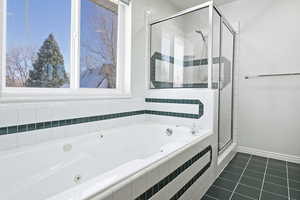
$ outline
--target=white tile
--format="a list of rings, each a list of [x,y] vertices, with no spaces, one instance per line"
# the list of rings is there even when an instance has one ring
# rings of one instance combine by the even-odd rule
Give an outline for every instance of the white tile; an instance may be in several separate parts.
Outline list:
[[[34,107],[30,106],[25,106],[27,107],[23,107],[19,108],[19,119],[18,124],[25,124],[36,123],[37,121],[36,113],[36,109]]]
[[[191,193],[190,187],[180,198],[180,200],[193,200],[192,195],[192,191]],[[199,200],[201,199],[197,197],[197,200]]]
[[[89,133],[88,132],[88,128],[87,126],[89,125],[83,124],[73,124],[75,125],[70,125],[65,127],[65,132],[64,136],[67,137],[72,137],[81,135]]]
[[[2,127],[16,125],[18,124],[19,113],[18,109],[11,106],[3,105],[5,106],[0,106],[0,126]]]
[[[36,138],[37,143],[41,143],[49,141],[52,137],[52,133],[53,133],[51,129],[40,129],[42,130],[38,130],[34,131],[34,134]]]
[[[17,138],[17,144],[18,148],[20,146],[28,145],[32,145],[37,143],[37,138],[35,134],[34,135],[34,131],[32,131],[28,132],[20,133],[16,134]]]
[[[99,200],[113,200],[113,195],[112,194],[105,197],[96,199]]]
[[[170,172],[170,164],[167,160],[166,162],[160,163],[162,164],[158,167],[160,172],[161,177],[166,177]]]
[[[97,195],[94,197],[90,198],[90,200],[113,200],[112,190],[110,189],[108,189],[108,190],[104,192],[99,195]]]
[[[121,200],[132,199],[132,193],[133,195],[132,191],[133,191],[132,183],[126,183],[128,184],[124,185],[120,188],[113,191],[113,200]]]
[[[38,107],[36,110],[36,114],[37,122],[41,122],[52,121],[54,120],[53,115],[52,109],[48,106],[43,106],[45,107]]]
[[[147,109],[158,111],[174,112],[185,113],[198,114],[199,112],[199,105],[193,104],[181,104],[163,103],[147,103],[146,106]]]
[[[0,150],[6,150],[14,148],[17,146],[17,138],[16,134],[10,134],[8,135],[1,135],[0,138]]]
[[[171,198],[171,197],[168,187],[165,187],[156,194],[152,197],[151,196],[150,200],[167,200]]]
[[[177,169],[181,164],[185,162],[184,160],[183,162],[181,158],[179,161],[178,156],[177,154],[176,156],[175,156],[168,161],[169,165],[169,173],[170,173]],[[185,159],[187,159],[186,157]]]
[[[52,111],[53,116],[53,120],[59,120],[66,119],[69,114],[68,113],[66,107],[67,107],[69,106],[65,103],[56,103],[52,105],[51,104],[50,108]]]
[[[161,176],[159,167],[154,167],[154,168],[148,171],[147,174],[147,187],[149,188],[151,187],[160,181],[164,176]]]
[[[62,126],[64,127],[57,127],[49,129],[51,132],[48,139],[51,140],[60,139],[65,137],[66,133],[66,126]]]
[[[147,186],[147,181],[148,183],[147,178],[148,178],[147,174],[143,174],[145,175],[140,175],[140,176],[133,180],[133,198],[136,198],[137,197],[146,191],[148,187]]]

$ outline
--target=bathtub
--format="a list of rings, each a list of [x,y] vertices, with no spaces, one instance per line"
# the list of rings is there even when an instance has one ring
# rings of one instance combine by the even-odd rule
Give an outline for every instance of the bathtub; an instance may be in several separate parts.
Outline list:
[[[151,165],[179,150],[183,149],[187,146],[200,141],[212,133],[208,130],[200,130],[195,134],[191,134],[190,128],[177,126],[146,123],[142,124],[137,124],[105,130],[83,136],[73,137],[36,145],[28,147],[24,147],[0,153],[0,200],[18,200],[22,199],[39,200],[43,199],[52,200],[77,200],[88,199],[96,194],[100,194],[111,187]],[[166,134],[166,129],[170,129],[173,131],[171,136]]]

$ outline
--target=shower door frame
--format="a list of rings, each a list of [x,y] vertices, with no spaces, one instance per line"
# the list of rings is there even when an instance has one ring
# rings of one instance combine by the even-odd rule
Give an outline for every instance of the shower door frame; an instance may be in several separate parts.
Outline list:
[[[161,22],[176,18],[183,15],[199,10],[206,8],[210,9],[209,10],[209,22],[208,52],[208,89],[215,89],[213,86],[213,33],[214,35],[213,26],[213,19],[215,11],[220,17],[220,39],[219,54],[219,58],[221,57],[222,45],[222,28],[223,22],[227,26],[228,30],[232,33],[233,37],[233,50],[232,61],[231,82],[232,86],[231,103],[231,137],[230,141],[221,148],[219,147],[220,135],[219,125],[220,119],[220,92],[219,88],[220,82],[220,74],[218,80],[218,118],[217,116],[218,122],[218,129],[217,127],[218,133],[218,154],[220,154],[230,146],[233,142],[234,109],[234,75],[235,70],[236,40],[236,32],[227,19],[223,15],[221,11],[216,7],[213,1],[208,1],[208,2],[180,11],[175,14],[168,17],[163,18],[149,22],[147,28],[146,32],[148,32],[148,36],[149,40],[147,41],[148,49],[147,56],[148,56],[147,60],[147,64],[148,68],[147,73],[149,73],[150,65],[149,61],[151,57],[151,26]],[[152,90],[157,88],[151,88],[151,81],[149,78],[149,74],[147,74],[147,83],[148,89]],[[219,72],[220,70],[220,61],[219,63]],[[178,89],[177,87],[173,89]]]
[[[231,128],[230,133],[231,133],[230,137],[231,137],[229,141],[221,147],[220,146],[220,103],[221,94],[220,89],[220,76],[221,62],[219,62],[219,67],[218,88],[218,154],[222,154],[233,142],[233,138],[234,136],[233,132],[234,128],[234,90],[235,86],[234,82],[235,82],[234,76],[235,70],[235,64],[236,44],[236,32],[228,21],[222,14],[218,8],[214,5],[213,8],[216,11],[220,18],[220,37],[219,54],[219,58],[223,57],[222,56],[222,51],[223,31],[223,26],[227,26],[226,27],[231,33],[233,38],[233,42],[232,46],[233,50],[232,58],[231,75],[231,123]],[[212,34],[211,37],[213,37]]]
[[[213,89],[212,88],[212,66],[213,62],[212,57],[212,48],[213,42],[212,38],[213,30],[212,31],[213,22],[212,17],[213,19],[213,13],[214,5],[213,1],[209,1],[201,4],[178,12],[173,15],[159,19],[151,21],[148,25],[147,30],[149,38],[148,43],[149,50],[147,54],[147,59],[148,65],[147,63],[148,69],[148,73],[150,69],[149,59],[150,61],[151,55],[151,26],[159,23],[179,17],[202,9],[208,8],[209,14],[209,19],[208,26],[209,24],[208,43],[208,72],[208,87],[204,89]],[[149,79],[147,85],[148,85],[148,89],[152,90],[161,89],[165,89],[163,88],[151,88],[151,81],[149,78],[149,74],[147,74],[147,79]],[[182,89],[180,88],[167,88],[170,89]],[[202,89],[204,88],[196,88],[198,89]]]

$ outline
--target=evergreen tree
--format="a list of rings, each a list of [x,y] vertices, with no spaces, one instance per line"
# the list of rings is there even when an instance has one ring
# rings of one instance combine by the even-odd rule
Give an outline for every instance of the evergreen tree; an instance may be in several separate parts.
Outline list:
[[[27,80],[25,84],[28,87],[47,87],[58,88],[64,85],[69,83],[69,79],[64,66],[64,59],[62,54],[61,54],[59,46],[53,35],[54,34],[50,34],[46,40],[43,43],[37,54],[37,58],[33,64],[33,70],[30,70],[29,74],[29,78]]]

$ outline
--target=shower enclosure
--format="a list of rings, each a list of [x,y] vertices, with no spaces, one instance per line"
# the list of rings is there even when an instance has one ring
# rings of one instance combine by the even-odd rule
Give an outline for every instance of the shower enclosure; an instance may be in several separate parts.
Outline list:
[[[231,26],[216,7],[212,1],[200,5],[180,12],[172,16],[162,19],[150,23],[150,50],[150,89],[181,88],[206,88],[218,90],[219,97],[218,116],[218,134],[219,152],[225,149],[233,141],[233,85],[235,36],[235,32]]]

